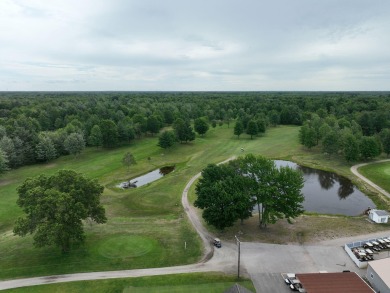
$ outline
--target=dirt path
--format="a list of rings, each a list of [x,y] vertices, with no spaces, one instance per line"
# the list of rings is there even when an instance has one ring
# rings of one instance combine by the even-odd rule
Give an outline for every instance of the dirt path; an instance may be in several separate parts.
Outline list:
[[[386,160],[374,161],[376,162],[358,164],[351,167],[351,172],[365,182],[374,188],[381,193],[390,198],[390,194],[386,191],[368,179],[359,173],[357,169],[360,167],[370,164],[380,163],[382,162],[386,162],[390,161],[390,159],[384,159]]]

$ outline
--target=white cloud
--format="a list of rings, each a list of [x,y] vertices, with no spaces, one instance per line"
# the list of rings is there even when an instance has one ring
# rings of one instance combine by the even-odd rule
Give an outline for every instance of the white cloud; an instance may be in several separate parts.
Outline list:
[[[387,0],[330,0],[319,2],[308,0],[289,1],[285,0],[270,1],[247,0],[239,2],[233,0],[193,1],[168,0],[164,1],[92,0],[1,0],[0,8],[0,90],[269,90],[389,90],[390,70],[390,54],[388,48],[390,44],[390,22],[389,18],[390,4]]]

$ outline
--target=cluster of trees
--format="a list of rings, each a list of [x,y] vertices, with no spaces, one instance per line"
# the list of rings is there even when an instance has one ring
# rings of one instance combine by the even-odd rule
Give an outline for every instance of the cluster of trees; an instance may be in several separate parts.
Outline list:
[[[342,92],[317,93],[303,92],[143,92],[68,93],[33,92],[29,93],[0,93],[0,171],[9,168],[16,168],[23,165],[48,161],[59,156],[71,154],[76,155],[86,146],[110,148],[125,144],[134,139],[158,134],[163,127],[172,126],[174,130],[172,134],[165,134],[160,146],[168,147],[178,141],[185,142],[194,140],[194,130],[200,135],[204,135],[210,125],[214,127],[225,124],[229,127],[232,121],[237,121],[233,133],[239,137],[243,132],[253,137],[264,132],[268,126],[285,125],[302,125],[316,113],[322,120],[333,117],[337,120],[340,128],[346,128],[339,120],[343,118],[352,125],[353,120],[360,126],[363,136],[372,136],[380,133],[382,129],[389,128],[390,98],[389,93],[375,92]],[[188,130],[189,125],[193,125],[194,129]]]
[[[195,206],[204,209],[202,215],[207,223],[221,230],[232,225],[238,220],[242,221],[250,217],[255,206],[257,206],[259,217],[259,223],[261,227],[265,227],[269,223],[275,223],[278,219],[285,218],[290,219],[298,216],[304,211],[302,205],[304,198],[301,192],[303,185],[303,177],[301,173],[288,167],[283,167],[277,168],[273,161],[260,156],[255,156],[250,154],[239,158],[226,164],[221,165],[209,164],[202,172],[202,177],[196,185],[196,190],[197,198],[194,203]]]
[[[351,117],[346,116],[338,118],[333,115],[321,116],[316,113],[311,113],[307,118],[300,130],[299,137],[300,143],[308,148],[319,147],[325,154],[342,156],[346,161],[354,161],[371,159],[380,155],[382,151],[389,155],[390,151],[390,132],[389,113],[379,112],[370,115],[366,110]]]

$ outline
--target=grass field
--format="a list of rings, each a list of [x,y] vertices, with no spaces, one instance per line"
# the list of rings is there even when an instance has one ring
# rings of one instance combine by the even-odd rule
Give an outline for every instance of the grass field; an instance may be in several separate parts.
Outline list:
[[[194,143],[178,145],[168,151],[157,147],[157,136],[134,141],[131,145],[113,150],[89,148],[78,157],[66,156],[47,164],[24,167],[1,175],[0,180],[0,279],[90,271],[127,269],[157,267],[194,263],[200,258],[202,249],[199,239],[185,217],[181,204],[181,193],[188,180],[208,164],[222,161],[230,157],[248,153],[261,154],[270,158],[291,159],[301,163],[335,171],[351,178],[348,165],[337,160],[325,157],[314,151],[307,151],[298,144],[298,127],[280,127],[268,129],[265,135],[252,140],[244,134],[238,139],[233,134],[233,128],[225,126],[210,130],[205,137],[197,137]],[[85,223],[87,238],[83,246],[74,248],[70,254],[61,254],[60,249],[55,247],[33,248],[31,237],[20,238],[12,235],[13,222],[22,213],[16,205],[17,194],[15,189],[28,177],[42,173],[51,174],[60,169],[72,169],[82,173],[91,178],[97,178],[105,188],[102,198],[108,220],[105,225],[96,225],[89,222]],[[176,165],[175,171],[157,181],[137,189],[121,190],[114,186],[118,183],[166,165]],[[128,170],[120,162],[126,151],[131,151],[138,163]],[[184,250],[184,242],[188,244]]]
[[[113,292],[124,293],[177,293],[185,292],[192,293],[201,293],[205,292],[216,293],[220,293],[237,283],[255,293],[255,290],[250,280],[244,280],[236,281],[235,277],[212,273],[205,274],[198,273],[194,274],[189,274],[147,277],[107,280],[85,281],[45,285],[7,290],[3,292],[22,293],[54,293],[58,292],[77,293]]]
[[[385,190],[390,193],[390,162],[385,162],[381,163],[372,164],[364,166],[363,166],[358,169],[359,173],[360,173],[374,183],[381,187]]]

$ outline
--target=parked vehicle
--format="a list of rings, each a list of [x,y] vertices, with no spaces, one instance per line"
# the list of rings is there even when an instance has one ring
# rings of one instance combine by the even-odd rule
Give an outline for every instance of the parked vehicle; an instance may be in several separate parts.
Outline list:
[[[222,245],[220,239],[219,238],[215,238],[213,242],[214,246],[218,248],[221,248]]]

